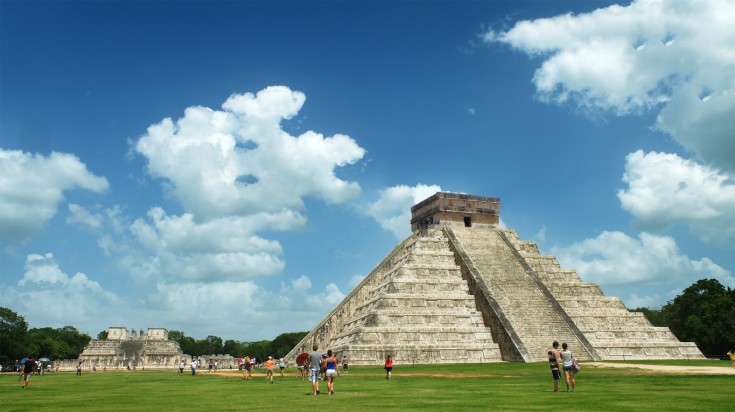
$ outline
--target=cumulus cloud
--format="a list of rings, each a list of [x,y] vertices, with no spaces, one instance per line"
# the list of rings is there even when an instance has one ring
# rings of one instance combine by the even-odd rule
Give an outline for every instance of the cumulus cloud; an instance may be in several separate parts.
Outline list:
[[[27,240],[42,231],[45,224],[56,215],[59,205],[64,199],[64,190],[83,189],[98,193],[106,191],[109,185],[105,178],[96,176],[88,171],[85,165],[74,155],[54,152],[47,156],[19,151],[9,151],[0,149],[0,238],[15,241]]]
[[[401,240],[406,237],[411,233],[410,227],[411,215],[410,210],[412,206],[442,190],[438,185],[429,185],[419,184],[415,186],[400,185],[381,190],[378,200],[369,204],[366,213],[380,224],[382,228],[392,233],[397,239]]]
[[[695,153],[706,163],[731,173],[735,171],[735,123],[731,120],[735,115],[735,78],[732,74],[735,63],[735,3],[727,0],[697,1],[673,1],[637,0],[626,6],[615,5],[579,15],[570,14],[516,23],[511,29],[503,32],[491,31],[485,34],[485,41],[503,43],[544,60],[534,75],[533,81],[542,99],[560,103],[571,103],[585,109],[610,111],[622,115],[660,108],[657,127],[673,136],[683,147]]]
[[[153,319],[167,319],[173,329],[188,331],[196,330],[203,334],[215,334],[225,339],[232,338],[240,340],[272,339],[285,331],[305,331],[313,327],[316,322],[332,310],[345,296],[334,284],[330,283],[320,291],[313,291],[311,280],[305,276],[300,276],[276,291],[266,289],[251,281],[233,282],[203,282],[160,283],[156,285],[154,293],[146,298],[146,317]]]
[[[72,323],[82,330],[95,326],[101,314],[112,314],[121,302],[116,294],[103,288],[99,283],[90,279],[85,273],[65,274],[55,261],[51,252],[44,255],[32,254],[27,256],[23,276],[15,286],[4,286],[0,295],[5,305],[16,308],[22,308],[21,311],[32,325],[55,326],[60,327]]]
[[[595,238],[582,241],[569,246],[552,248],[552,252],[563,267],[574,267],[584,281],[597,283],[605,290],[613,289],[624,290],[629,287],[628,296],[636,295],[633,301],[640,303],[648,303],[662,298],[660,295],[650,296],[645,295],[649,287],[665,284],[688,285],[702,278],[716,278],[726,285],[735,286],[735,278],[732,273],[716,264],[708,258],[692,259],[682,253],[673,238],[666,236],[658,236],[642,232],[637,239],[620,232],[610,232],[606,231]]]
[[[685,224],[705,242],[719,244],[726,243],[731,244],[735,238],[735,186],[730,179],[714,169],[680,157],[676,155],[655,152],[645,153],[640,150],[629,155],[626,160],[626,169],[623,179],[628,185],[627,189],[620,190],[618,194],[622,207],[633,215],[640,227],[648,231],[665,229],[678,224]]]
[[[295,116],[304,104],[304,94],[282,86],[272,86],[257,92],[232,95],[222,106],[223,111],[202,107],[191,107],[175,122],[169,118],[149,127],[147,133],[136,142],[134,149],[148,160],[148,173],[166,181],[175,197],[198,219],[208,219],[237,214],[282,214],[284,210],[298,210],[303,208],[303,198],[309,196],[335,203],[345,202],[361,193],[358,183],[341,180],[335,174],[335,168],[357,163],[366,151],[347,135],[339,134],[327,137],[310,130],[298,136],[292,136],[281,128],[281,121]]]

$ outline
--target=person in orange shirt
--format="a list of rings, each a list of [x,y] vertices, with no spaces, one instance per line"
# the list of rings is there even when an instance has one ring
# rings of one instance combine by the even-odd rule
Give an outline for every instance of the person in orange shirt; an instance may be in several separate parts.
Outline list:
[[[266,362],[266,368],[267,372],[266,377],[266,381],[267,383],[269,379],[271,384],[272,382],[273,384],[273,369],[274,363],[272,357],[273,356],[269,356],[267,361]]]

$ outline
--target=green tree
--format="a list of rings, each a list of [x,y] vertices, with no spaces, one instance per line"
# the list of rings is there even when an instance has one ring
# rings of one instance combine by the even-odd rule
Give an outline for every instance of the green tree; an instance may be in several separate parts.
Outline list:
[[[715,279],[702,279],[687,288],[679,295],[661,308],[668,321],[668,326],[679,339],[685,341],[694,341],[702,352],[706,355],[722,355],[732,348],[735,341],[735,295],[731,289],[725,287]]]
[[[283,357],[303,339],[309,332],[291,332],[289,333],[284,333],[278,336],[272,341],[271,348],[271,352],[274,357]]]
[[[271,345],[271,341],[267,340],[260,340],[262,341],[251,342],[245,349],[246,354],[249,356],[254,357],[258,360],[265,360],[268,356],[272,356]]]
[[[108,330],[103,330],[97,334],[97,339],[100,340],[105,340],[108,338],[109,332]]]
[[[217,336],[209,335],[205,339],[206,354],[223,354],[223,342],[221,338]]]
[[[27,343],[27,339],[28,325],[23,316],[19,315],[15,312],[5,307],[0,307],[0,364],[5,366],[13,364],[15,360],[20,359],[24,356],[25,347]]]
[[[241,342],[234,340],[229,339],[224,342],[223,349],[223,353],[231,355],[237,357],[245,355],[245,349],[246,343]]]

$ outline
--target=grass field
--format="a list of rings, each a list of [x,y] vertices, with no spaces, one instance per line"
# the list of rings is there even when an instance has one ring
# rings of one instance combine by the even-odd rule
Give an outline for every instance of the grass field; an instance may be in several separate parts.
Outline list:
[[[178,375],[178,371],[86,372],[80,377],[72,373],[49,373],[43,376],[32,376],[29,389],[22,389],[18,375],[4,373],[0,375],[0,411],[44,411],[73,409],[103,411],[201,410],[214,411],[245,410],[303,410],[338,411],[411,410],[434,411],[503,410],[571,410],[598,411],[621,410],[671,411],[684,410],[730,411],[735,408],[732,391],[735,375],[690,375],[663,373],[639,370],[592,367],[584,364],[578,379],[577,392],[552,393],[551,375],[547,363],[525,364],[501,363],[497,364],[395,366],[392,380],[388,381],[380,367],[350,367],[350,374],[342,374],[336,381],[334,395],[326,395],[326,383],[320,382],[322,395],[312,397],[310,384],[295,377],[295,369],[288,369],[286,378],[276,375],[274,384],[266,384],[263,373],[255,373],[252,380],[246,381],[235,371]],[[708,361],[652,362],[661,365],[715,366],[732,369],[729,362]],[[559,385],[564,390],[565,386],[562,380]]]

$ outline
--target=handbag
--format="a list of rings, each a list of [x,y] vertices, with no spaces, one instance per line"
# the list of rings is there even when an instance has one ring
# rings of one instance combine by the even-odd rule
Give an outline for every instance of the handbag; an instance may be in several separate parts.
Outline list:
[[[572,367],[575,374],[580,372],[581,368],[579,364],[576,359],[573,359]]]

